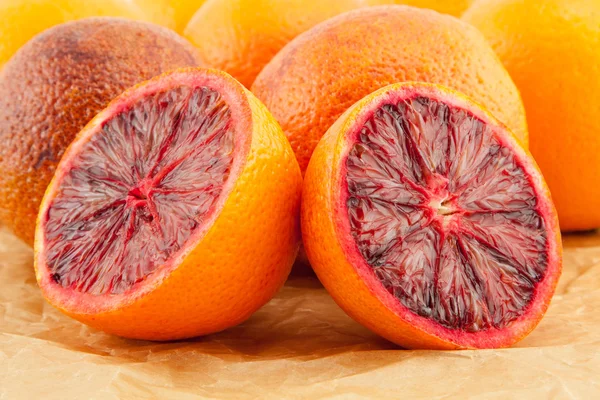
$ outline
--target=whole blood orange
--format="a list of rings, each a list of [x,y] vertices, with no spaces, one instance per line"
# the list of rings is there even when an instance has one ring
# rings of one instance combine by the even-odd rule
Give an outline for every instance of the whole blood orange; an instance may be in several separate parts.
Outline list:
[[[101,330],[130,338],[158,340],[178,339],[220,331],[243,321],[270,299],[286,280],[299,246],[299,218],[301,174],[293,153],[279,126],[262,104],[231,77],[221,72],[200,70],[180,70],[162,76],[129,90],[115,100],[83,129],[65,154],[41,205],[36,234],[35,261],[38,283],[49,302],[70,316]]]
[[[522,103],[515,85],[487,42],[477,30],[455,18],[432,11],[405,6],[380,6],[353,11],[331,19],[304,33],[288,44],[262,71],[253,85],[253,91],[267,106],[282,126],[293,147],[302,169],[306,168],[313,150],[324,133],[347,108],[366,95],[386,85],[410,80],[444,84],[465,93],[486,106],[502,121],[512,128],[521,140],[527,141],[526,121]]]
[[[231,74],[243,84],[249,88],[260,71],[277,53],[286,44],[296,36],[328,18],[353,9],[389,2],[385,0],[330,0],[326,1],[304,0],[207,0],[190,21],[185,31],[185,37],[196,45],[206,65],[226,71]]]
[[[9,60],[16,51],[37,34],[51,27],[70,21],[90,17],[102,16],[123,17],[140,20],[146,18],[144,13],[137,7],[122,0],[0,0],[0,67]]]
[[[560,274],[562,247],[556,214],[548,191],[534,160],[506,128],[485,111],[462,95],[434,85],[406,83],[389,86],[367,97],[348,110],[329,130],[317,148],[306,173],[302,209],[302,224],[304,245],[315,272],[336,301],[353,318],[393,342],[409,348],[457,349],[510,346],[528,334],[538,323],[548,307]]]
[[[586,230],[600,227],[600,134],[600,10],[600,2],[587,0],[508,1],[504,0],[480,0],[465,14],[464,19],[479,28],[488,39],[513,78],[523,97],[527,112],[531,136],[531,150],[546,178],[556,203],[562,229],[568,231]]]
[[[114,18],[93,18],[68,23],[49,29],[29,42],[8,62],[0,75],[0,168],[0,220],[28,244],[32,245],[38,207],[56,166],[65,149],[79,131],[115,97],[129,87],[167,71],[177,68],[198,65],[199,61],[192,45],[168,29],[146,23]]]

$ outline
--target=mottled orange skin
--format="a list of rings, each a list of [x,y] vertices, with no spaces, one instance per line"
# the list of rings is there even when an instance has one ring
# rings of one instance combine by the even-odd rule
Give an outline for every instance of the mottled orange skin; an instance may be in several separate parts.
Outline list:
[[[600,91],[600,2],[596,0],[523,0],[518,2],[507,0],[481,0],[476,2],[463,18],[481,30],[501,59],[514,80],[523,97],[530,127],[531,149],[545,176],[556,203],[562,230],[567,231],[579,231],[600,228]]]
[[[344,12],[364,7],[389,3],[389,0],[329,0],[325,1],[289,0],[207,0],[190,21],[184,32],[185,37],[196,45],[202,58],[206,65],[228,72],[249,89],[256,77],[263,68],[290,40],[319,23]]]
[[[95,308],[93,304],[71,301],[50,277],[44,258],[44,233],[41,227],[45,211],[52,201],[53,189],[61,180],[59,173],[50,185],[41,207],[35,246],[36,273],[41,289],[49,302],[71,317],[91,326],[113,334],[131,338],[151,340],[173,340],[214,333],[243,322],[270,299],[285,282],[297,253],[300,240],[299,218],[302,177],[293,153],[279,126],[262,103],[227,74],[218,71],[189,69],[167,74],[127,91],[100,114],[84,129],[71,147],[75,148],[80,140],[85,140],[86,131],[110,117],[119,106],[119,102],[155,83],[178,81],[180,75],[209,76],[220,83],[214,89],[232,94],[238,101],[229,106],[237,109],[250,123],[244,126],[245,136],[240,143],[248,143],[240,174],[232,177],[233,185],[214,222],[197,243],[187,243],[189,254],[177,265],[160,279],[148,279],[131,293],[127,292],[109,309]],[[65,165],[77,150],[68,150],[64,160]]]
[[[133,85],[167,71],[182,67],[200,65],[193,46],[173,32],[159,26],[117,18],[93,18],[60,25],[44,32],[25,45],[6,65],[0,75],[0,171],[0,221],[13,230],[15,234],[29,245],[33,244],[35,225],[39,205],[47,186],[64,151],[79,131],[114,98]]]
[[[427,330],[414,325],[391,307],[388,300],[379,296],[386,289],[374,288],[380,283],[374,279],[369,281],[354,263],[353,257],[344,250],[348,241],[355,240],[341,233],[341,218],[348,218],[338,213],[341,208],[339,191],[342,172],[345,165],[342,159],[348,148],[347,135],[364,109],[393,91],[417,91],[464,106],[488,123],[504,130],[506,129],[486,111],[463,95],[439,86],[419,83],[405,83],[388,86],[362,99],[341,116],[329,130],[316,148],[305,176],[302,199],[301,221],[304,246],[312,266],[318,277],[339,306],[355,320],[383,337],[405,348],[420,349],[438,349],[445,350],[474,348],[507,347],[519,341],[529,334],[538,324],[546,311],[554,292],[562,270],[562,245],[556,212],[552,206],[550,193],[542,180],[538,181],[541,188],[539,195],[545,197],[549,206],[548,222],[551,228],[548,275],[538,288],[538,300],[524,316],[498,338],[487,338],[485,334],[470,340],[453,340],[437,335],[435,329]],[[542,179],[535,162],[529,153],[519,145],[515,137],[506,130],[506,137],[516,151],[529,160],[529,168],[538,174],[537,179]]]
[[[428,10],[405,6],[380,6],[350,12],[331,19],[304,33],[288,44],[265,68],[257,78],[252,88],[257,97],[262,100],[282,126],[295,152],[302,170],[306,169],[313,151],[323,134],[347,108],[366,95],[386,85],[406,81],[421,81],[444,85],[463,92],[489,108],[492,113],[511,128],[523,142],[527,143],[527,129],[524,109],[517,89],[490,46],[476,29],[452,17]]]

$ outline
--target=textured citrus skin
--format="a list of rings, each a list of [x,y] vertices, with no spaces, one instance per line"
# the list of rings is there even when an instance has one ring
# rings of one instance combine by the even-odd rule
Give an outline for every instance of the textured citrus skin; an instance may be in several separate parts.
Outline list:
[[[214,222],[196,244],[191,242],[188,255],[161,279],[143,282],[148,292],[139,296],[126,294],[109,309],[94,311],[94,307],[81,302],[74,302],[57,294],[58,285],[52,282],[44,262],[44,235],[39,221],[35,247],[37,279],[44,294],[51,303],[65,313],[82,322],[110,333],[130,338],[153,340],[169,340],[185,338],[217,332],[242,322],[268,301],[285,282],[297,253],[300,239],[299,218],[302,177],[293,153],[279,126],[262,103],[231,77],[222,72],[207,70],[182,70],[155,79],[128,91],[115,101],[82,131],[79,137],[83,139],[87,130],[110,117],[120,107],[119,103],[151,84],[171,80],[177,81],[181,75],[209,76],[220,87],[212,87],[222,92],[229,92],[236,100],[230,106],[237,109],[249,123],[242,128],[248,136],[240,141],[247,143],[239,175],[231,177],[233,184]],[[57,175],[49,187],[40,212],[40,222],[52,199],[53,188],[61,177]],[[77,139],[70,148],[76,148]]]
[[[394,3],[404,5],[416,6],[416,7],[432,9],[442,13],[448,14],[459,17],[462,15],[475,0],[395,0]]]
[[[323,138],[316,149],[306,172],[303,191],[301,221],[304,246],[312,266],[320,280],[339,306],[356,321],[389,340],[405,348],[430,349],[450,349],[504,347],[512,345],[530,333],[543,317],[553,294],[562,269],[562,248],[557,216],[551,205],[550,194],[542,180],[539,184],[542,188],[540,195],[548,199],[550,206],[548,219],[555,235],[548,238],[551,243],[550,264],[547,277],[538,288],[538,301],[513,328],[495,338],[487,338],[483,335],[473,340],[465,339],[449,340],[438,335],[435,327],[428,331],[417,326],[392,307],[397,301],[385,297],[387,292],[371,272],[365,275],[357,266],[358,252],[350,254],[343,249],[356,246],[348,244],[351,239],[341,234],[342,217],[339,192],[341,172],[344,167],[343,155],[349,146],[345,135],[350,130],[365,108],[394,91],[407,91],[418,90],[458,104],[462,104],[489,123],[504,129],[492,116],[463,95],[435,85],[405,83],[388,86],[362,99],[337,120]],[[515,137],[506,137],[512,146],[532,163],[527,167],[539,172],[533,159],[528,152],[519,145]]]
[[[517,89],[491,48],[476,29],[452,17],[428,10],[405,6],[380,6],[350,12],[331,19],[304,33],[291,42],[268,64],[255,81],[252,90],[265,104],[280,123],[292,145],[302,169],[306,169],[311,155],[320,138],[342,113],[355,102],[370,93],[386,85],[406,81],[421,81],[440,84],[459,90],[483,104],[512,129],[523,142],[527,143],[527,130],[524,109]]]
[[[73,20],[97,16],[104,16],[123,17],[141,20],[145,19],[145,15],[138,7],[121,0],[0,0],[0,49],[0,66],[7,62],[16,51],[37,34],[51,27]]]
[[[196,13],[185,30],[184,36],[198,47],[200,54],[207,65],[228,72],[248,88],[265,65],[293,38],[317,24],[329,18],[350,10],[368,6],[389,3],[384,0],[330,0],[326,1],[286,0],[208,0]]]
[[[206,0],[133,0],[150,18],[154,22],[173,29],[179,33],[183,33],[186,26],[194,14],[203,4]]]
[[[133,85],[172,69],[200,64],[193,48],[187,41],[165,28],[146,23],[114,18],[94,18],[67,23],[50,29],[25,45],[6,66],[0,75],[0,140],[3,144],[0,148],[0,219],[28,244],[32,245],[39,203],[65,149],[81,129],[114,98]]]
[[[600,227],[600,169],[600,106],[600,51],[600,2],[585,0],[552,0],[541,2],[533,0],[516,1],[502,0],[480,0],[465,14],[464,19],[480,29],[496,51],[520,90],[526,107],[531,137],[531,150],[544,173],[556,203],[562,229],[568,231],[586,230]]]

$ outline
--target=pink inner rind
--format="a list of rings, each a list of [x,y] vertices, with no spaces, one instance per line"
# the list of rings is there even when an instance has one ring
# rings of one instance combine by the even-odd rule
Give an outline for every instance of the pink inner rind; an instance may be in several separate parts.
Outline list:
[[[535,294],[536,285],[544,278],[548,261],[547,250],[546,225],[538,212],[536,192],[511,151],[499,142],[485,123],[464,110],[422,96],[379,107],[362,128],[346,159],[347,206],[350,229],[361,255],[385,289],[416,315],[436,321],[447,328],[475,332],[493,328],[502,329],[524,313]]]
[[[167,263],[203,225],[207,216],[211,214],[229,176],[233,162],[234,142],[230,109],[218,92],[203,86],[190,87],[182,86],[144,97],[103,123],[100,131],[89,140],[71,160],[52,201],[47,209],[44,230],[46,242],[45,262],[54,282],[63,287],[94,295],[123,293]]]

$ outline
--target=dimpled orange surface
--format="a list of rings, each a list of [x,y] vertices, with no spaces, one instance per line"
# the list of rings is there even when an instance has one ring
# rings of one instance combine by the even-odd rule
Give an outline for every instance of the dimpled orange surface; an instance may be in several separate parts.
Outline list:
[[[299,246],[299,217],[301,174],[292,151],[279,127],[263,105],[230,76],[218,71],[188,69],[166,74],[127,91],[114,101],[85,128],[67,151],[41,205],[35,245],[37,278],[42,291],[50,303],[74,318],[99,329],[124,337],[157,340],[179,339],[217,332],[240,323],[271,299],[287,278]],[[128,132],[136,132],[144,121],[149,121],[140,138],[149,142],[130,147]],[[128,140],[118,141],[122,134]],[[91,178],[95,185],[87,186]]]
[[[313,150],[324,133],[347,108],[366,95],[386,85],[404,81],[420,81],[441,84],[463,92],[484,105],[502,122],[509,126],[522,141],[527,143],[527,129],[524,109],[516,87],[489,45],[477,30],[456,18],[428,10],[405,6],[379,6],[350,12],[332,19],[304,33],[291,42],[268,64],[255,81],[252,90],[267,106],[281,125],[292,145],[302,169],[306,169]]]
[[[593,0],[550,0],[546,1],[526,0],[517,2],[508,0],[492,1],[480,0],[464,15],[464,20],[473,24],[481,30],[498,54],[520,90],[525,104],[530,130],[530,142],[531,150],[542,170],[551,190],[558,212],[562,229],[568,231],[586,230],[600,227],[600,78],[600,2]]]

